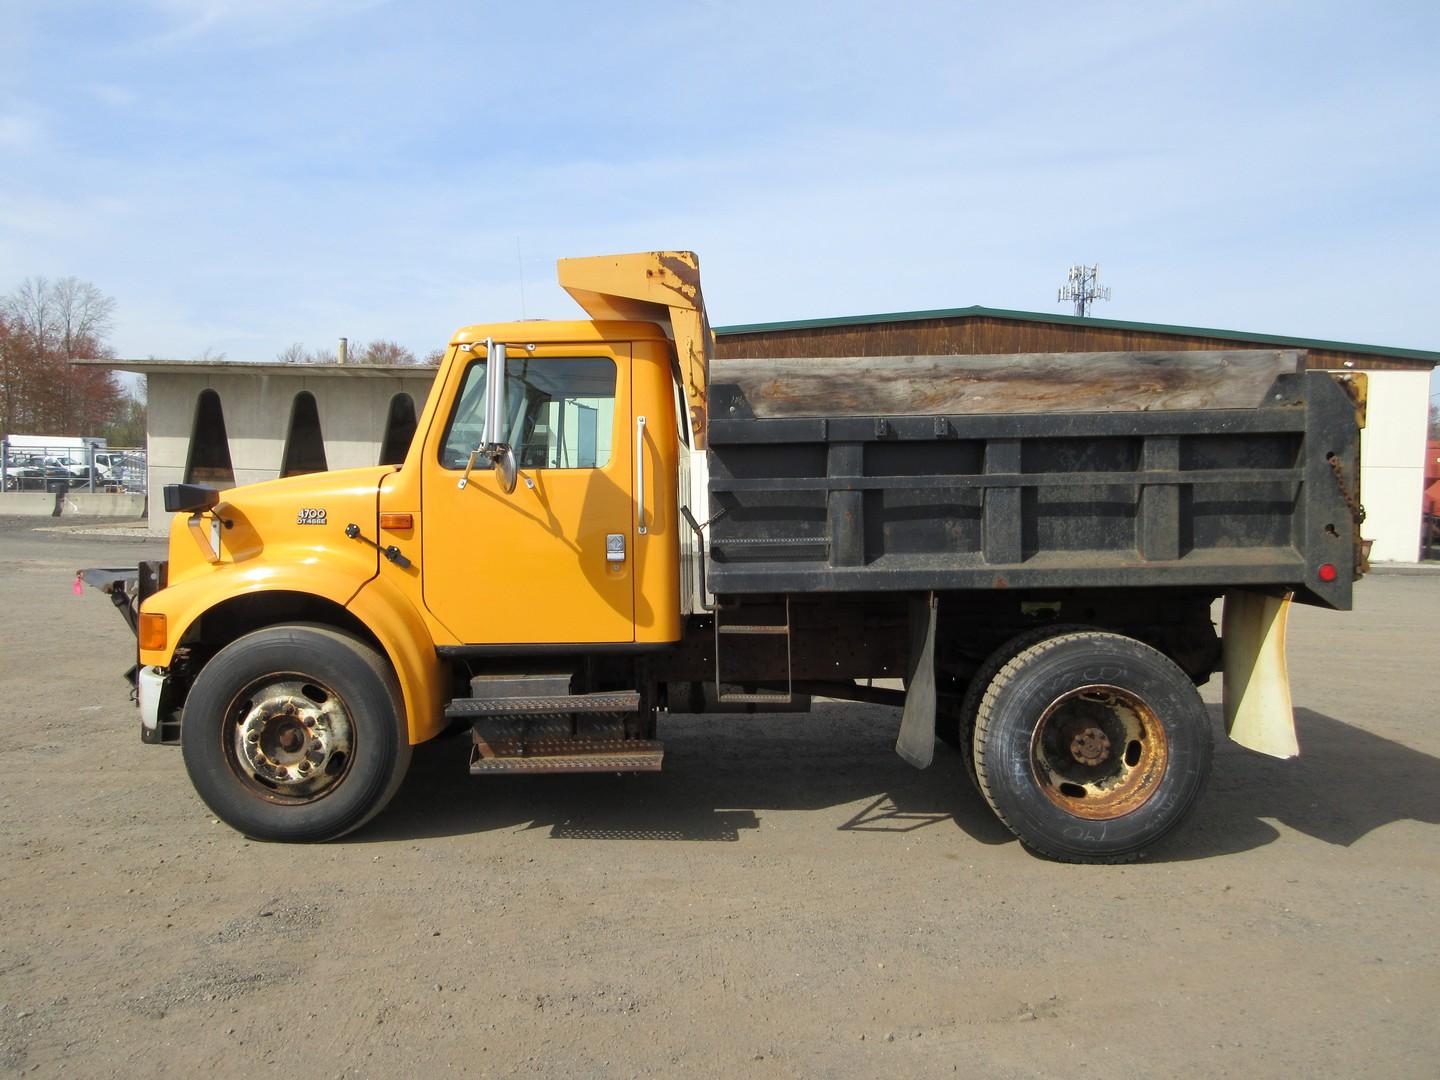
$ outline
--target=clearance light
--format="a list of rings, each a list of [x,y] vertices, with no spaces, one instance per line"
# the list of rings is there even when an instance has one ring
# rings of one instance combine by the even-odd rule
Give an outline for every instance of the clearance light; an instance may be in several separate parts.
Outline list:
[[[1327,563],[1322,565],[1318,568],[1317,575],[1320,581],[1327,583],[1333,582],[1337,579],[1338,573],[1336,568],[1333,564]]]
[[[148,651],[163,650],[167,643],[167,623],[165,614],[142,612],[139,617],[138,628],[138,641],[140,649]]]
[[[413,529],[413,513],[388,512],[379,514],[379,525],[381,529],[395,531]]]

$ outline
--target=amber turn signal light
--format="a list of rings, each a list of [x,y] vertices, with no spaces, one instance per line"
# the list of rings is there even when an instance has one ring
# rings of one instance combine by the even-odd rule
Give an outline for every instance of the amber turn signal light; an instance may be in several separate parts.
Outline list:
[[[167,622],[164,614],[142,612],[139,617],[138,626],[138,640],[140,649],[148,651],[163,650],[167,645]]]
[[[379,525],[381,529],[395,531],[413,529],[413,513],[388,512],[379,514]]]

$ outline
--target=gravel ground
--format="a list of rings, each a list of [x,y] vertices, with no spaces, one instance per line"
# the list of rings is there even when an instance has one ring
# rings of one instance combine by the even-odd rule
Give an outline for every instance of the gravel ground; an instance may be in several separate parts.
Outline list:
[[[36,522],[0,521],[2,672],[0,839],[7,868],[0,891],[0,1070],[44,1076],[243,1075],[273,1065],[298,1075],[824,1076],[1436,1076],[1440,889],[1440,573],[1371,576],[1350,615],[1298,609],[1292,624],[1292,667],[1303,757],[1281,764],[1222,742],[1212,786],[1187,830],[1145,862],[1125,867],[1062,866],[1028,856],[993,819],[944,746],[929,771],[914,772],[892,754],[899,714],[881,707],[823,703],[811,716],[679,718],[666,722],[667,770],[657,775],[469,778],[463,738],[422,746],[397,801],[366,830],[333,844],[304,848],[252,844],[215,822],[191,791],[176,749],[143,747],[121,672],[133,653],[129,632],[98,593],[71,596],[74,569],[158,556],[156,543],[35,530]]]

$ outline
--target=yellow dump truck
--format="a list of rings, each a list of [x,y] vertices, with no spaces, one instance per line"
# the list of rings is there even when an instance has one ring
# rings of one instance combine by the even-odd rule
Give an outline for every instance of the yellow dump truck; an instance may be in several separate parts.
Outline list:
[[[1285,615],[1291,600],[1345,609],[1362,560],[1356,519],[1363,383],[1305,370],[1303,354],[1285,350],[980,357],[813,358],[716,362],[694,254],[658,252],[560,261],[559,279],[590,319],[467,326],[453,334],[403,464],[307,475],[227,490],[173,484],[163,495],[174,518],[168,561],[90,573],[137,629],[136,687],[144,742],[179,743],[193,785],[215,814],[245,835],[272,841],[323,841],[360,827],[383,808],[404,778],[412,746],[462,726],[474,774],[654,771],[664,761],[659,726],[666,712],[801,709],[812,695],[899,706],[898,753],[918,768],[930,764],[938,739],[956,747],[995,814],[1034,851],[1060,860],[1113,862],[1136,858],[1194,809],[1212,765],[1212,722],[1195,689],[1223,666],[1229,736],[1280,757],[1296,753],[1283,654]],[[1226,615],[1217,635],[1211,605],[1223,595]]]

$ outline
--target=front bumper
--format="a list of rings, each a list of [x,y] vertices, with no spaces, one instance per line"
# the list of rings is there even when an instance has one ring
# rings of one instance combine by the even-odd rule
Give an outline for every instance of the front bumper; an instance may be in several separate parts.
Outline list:
[[[175,680],[165,669],[146,665],[138,669],[136,680],[136,698],[141,714],[141,741],[147,744],[178,744],[180,740],[180,692]]]
[[[136,663],[123,675],[134,687],[133,697],[141,711],[141,741],[152,744],[179,742],[179,701],[184,697],[174,680],[165,669],[140,665],[137,640]],[[91,568],[77,571],[77,579],[105,593],[135,634],[138,629],[139,610],[146,598],[165,587],[168,576],[168,561],[145,561],[135,567],[115,568]]]

